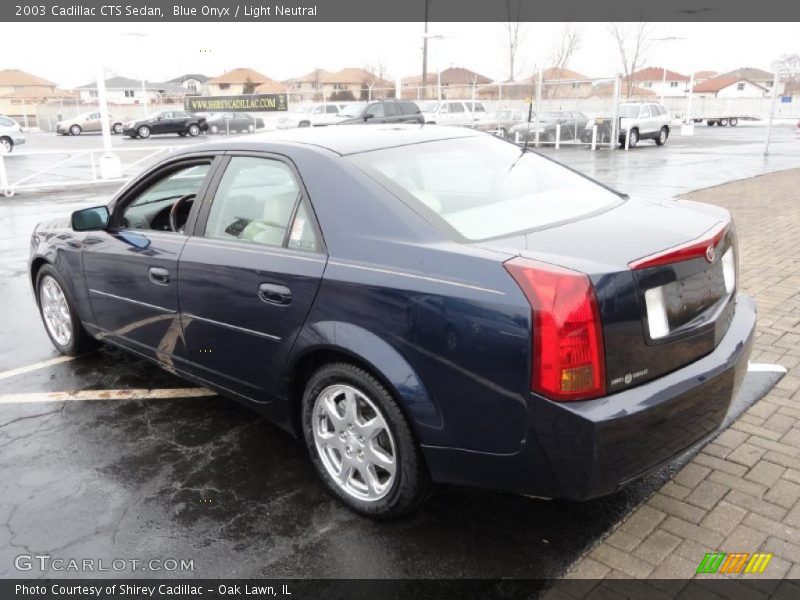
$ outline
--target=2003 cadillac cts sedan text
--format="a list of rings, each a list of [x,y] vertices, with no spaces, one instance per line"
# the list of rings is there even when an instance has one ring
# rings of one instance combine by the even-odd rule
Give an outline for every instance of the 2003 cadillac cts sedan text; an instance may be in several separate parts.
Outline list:
[[[61,353],[83,353],[102,340],[149,359],[186,378],[251,405],[277,424],[305,438],[314,464],[332,494],[361,513],[379,518],[403,514],[427,497],[432,481],[472,485],[549,497],[585,499],[611,493],[704,440],[718,429],[746,370],[755,323],[755,303],[737,292],[737,248],[733,224],[727,211],[698,203],[637,201],[628,198],[531,151],[479,131],[434,126],[340,127],[267,134],[191,147],[173,154],[126,185],[108,205],[76,211],[70,222],[43,223],[34,230],[29,271],[48,335]]]

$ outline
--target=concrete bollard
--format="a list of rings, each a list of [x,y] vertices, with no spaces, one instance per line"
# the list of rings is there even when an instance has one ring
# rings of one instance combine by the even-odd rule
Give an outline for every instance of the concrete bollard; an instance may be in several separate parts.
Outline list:
[[[0,153],[0,192],[7,197],[11,197],[12,192],[9,186],[7,174],[5,166],[5,160],[4,156]]]
[[[557,122],[555,132],[555,149],[559,149],[560,145],[560,140],[561,124]]]
[[[596,150],[597,137],[598,129],[597,124],[595,124],[592,129],[591,148],[592,152]]]

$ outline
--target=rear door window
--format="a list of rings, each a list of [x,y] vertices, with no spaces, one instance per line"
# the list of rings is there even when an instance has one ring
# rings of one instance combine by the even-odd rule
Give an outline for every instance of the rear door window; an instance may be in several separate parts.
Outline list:
[[[239,240],[271,246],[280,246],[284,245],[295,208],[300,197],[300,187],[288,166],[278,160],[254,157],[239,157],[232,157],[214,196],[204,233],[204,237],[232,240]]]

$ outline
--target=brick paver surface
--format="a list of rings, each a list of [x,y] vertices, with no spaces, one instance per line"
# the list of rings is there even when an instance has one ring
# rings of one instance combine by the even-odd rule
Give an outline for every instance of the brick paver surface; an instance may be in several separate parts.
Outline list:
[[[670,578],[715,577],[694,573],[706,552],[769,552],[775,554],[763,577],[800,577],[800,169],[770,174],[693,193],[685,198],[716,204],[730,210],[735,220],[740,252],[740,289],[758,301],[758,328],[751,362],[782,364],[789,371],[776,387],[743,414],[740,419],[704,449],[672,479],[573,566],[567,579],[631,577],[638,578]]]

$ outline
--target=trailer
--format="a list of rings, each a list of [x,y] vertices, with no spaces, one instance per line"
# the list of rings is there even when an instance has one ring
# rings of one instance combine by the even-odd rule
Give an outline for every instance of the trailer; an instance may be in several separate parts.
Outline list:
[[[709,127],[714,125],[723,126],[737,126],[740,120],[747,121],[754,121],[761,120],[757,117],[737,115],[729,115],[725,116],[695,117],[691,120],[695,123],[702,123],[704,120]]]

